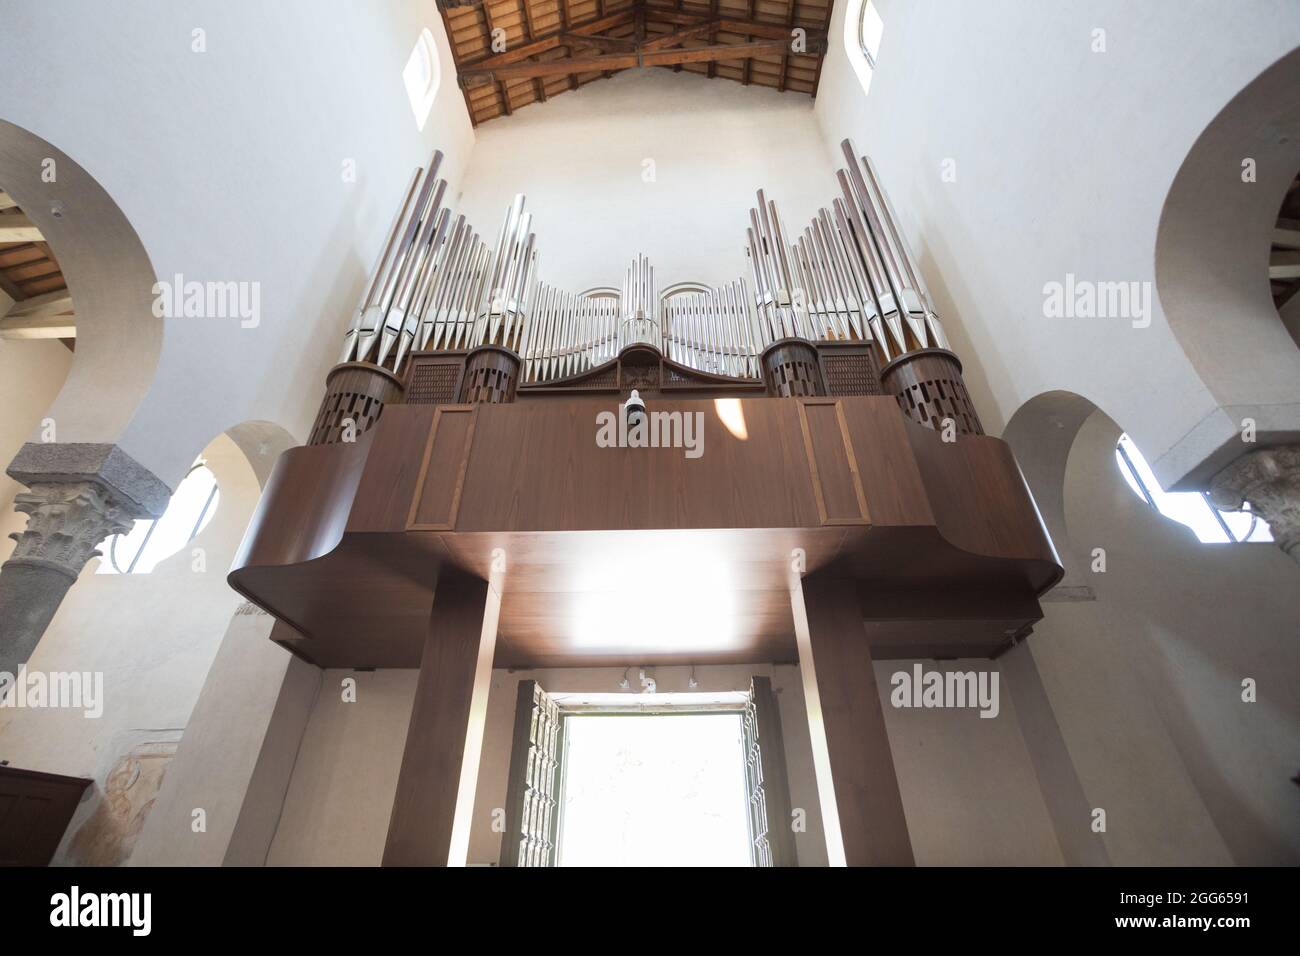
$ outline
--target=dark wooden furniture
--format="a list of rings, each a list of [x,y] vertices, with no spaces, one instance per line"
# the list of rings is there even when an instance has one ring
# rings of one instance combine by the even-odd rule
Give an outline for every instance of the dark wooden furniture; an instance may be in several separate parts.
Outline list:
[[[9,766],[0,766],[0,866],[45,866],[49,864],[85,790],[92,783],[90,779],[52,774],[21,769]]]

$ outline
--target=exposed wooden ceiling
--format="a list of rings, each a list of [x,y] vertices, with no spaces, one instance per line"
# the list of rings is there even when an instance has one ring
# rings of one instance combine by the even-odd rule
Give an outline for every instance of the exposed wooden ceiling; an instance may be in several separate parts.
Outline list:
[[[0,189],[0,289],[15,302],[9,310],[0,314],[0,338],[60,338],[73,349],[75,332],[71,301],[67,291],[67,285],[56,258],[37,227],[6,192]]]
[[[475,125],[630,68],[659,67],[812,95],[816,94],[833,0],[437,0],[447,29],[467,107]]]
[[[1300,173],[1289,187],[1289,191],[1281,207],[1272,238],[1269,273],[1271,289],[1275,305],[1279,308],[1300,292]]]

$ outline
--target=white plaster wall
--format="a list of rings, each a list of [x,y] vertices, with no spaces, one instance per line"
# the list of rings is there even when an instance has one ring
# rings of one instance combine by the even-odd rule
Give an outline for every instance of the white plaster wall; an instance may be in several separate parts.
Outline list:
[[[1088,397],[1132,433],[1167,484],[1185,475],[1224,438],[1196,427],[1216,414],[1219,402],[1196,374],[1171,332],[1156,300],[1151,327],[1139,329],[1122,319],[1048,319],[1043,316],[1043,285],[1071,274],[1095,281],[1155,281],[1155,244],[1161,209],[1177,171],[1200,133],[1239,90],[1300,43],[1300,5],[1284,0],[1244,0],[1233,5],[1166,0],[1047,3],[1022,0],[875,0],[885,26],[871,91],[864,95],[841,40],[848,3],[837,3],[815,110],[829,149],[848,136],[875,160],[944,318],[987,430],[996,435],[1014,410],[1039,392],[1065,388]],[[1257,401],[1282,410],[1300,408],[1296,353],[1233,354],[1230,342],[1219,360],[1256,371]],[[1106,53],[1092,53],[1093,29],[1106,30]],[[956,163],[956,182],[944,182],[941,163]],[[1189,445],[1166,457],[1185,438]]]
[[[1292,780],[1300,760],[1300,654],[1295,642],[1300,600],[1294,563],[1271,544],[1207,545],[1198,542],[1190,530],[1157,514],[1131,492],[1115,466],[1113,449],[1120,429],[1099,412],[1085,423],[1071,452],[1065,486],[1066,516],[1074,553],[1065,560],[1089,569],[1092,548],[1105,548],[1106,572],[1086,574],[1098,598],[1093,602],[1044,604],[1046,614],[1029,643],[1090,804],[1107,810],[1106,848],[1116,865],[1295,865],[1300,859],[1300,797]],[[1257,681],[1258,701],[1242,701],[1242,679]]]
[[[160,563],[149,575],[95,575],[100,560],[92,559],[66,597],[28,663],[28,671],[102,672],[104,693],[103,716],[88,720],[80,710],[0,708],[0,757],[18,767],[91,778],[96,782],[71,823],[56,862],[122,863],[145,816],[136,814],[153,795],[121,794],[126,802],[105,802],[105,783],[124,757],[143,746],[166,756],[183,732],[216,651],[241,600],[224,580],[260,491],[255,477],[240,449],[223,434],[203,451],[218,481],[221,496],[216,514],[190,545]],[[205,570],[195,571],[194,549],[202,549]],[[78,830],[89,821],[91,829],[74,845]]]
[[[13,547],[8,534],[25,526],[25,518],[12,512],[12,498],[24,487],[3,473],[3,466],[9,463],[22,445],[35,432],[66,378],[74,354],[56,339],[16,340],[0,339],[0,407],[5,411],[0,417],[0,516],[0,562],[7,558]],[[0,314],[4,313],[12,301],[0,292]]]
[[[629,261],[640,251],[651,257],[660,287],[689,279],[718,284],[749,275],[744,249],[748,212],[760,187],[777,202],[788,226],[807,221],[837,188],[809,97],[660,69],[630,70],[480,126],[461,204],[479,231],[494,236],[515,193],[526,194],[539,244],[539,276],[576,292],[595,285],[620,286]]]
[[[416,669],[363,671],[325,669],[322,673],[320,690],[300,746],[280,818],[267,859],[267,865],[377,866],[381,864],[418,674]],[[344,701],[343,680],[355,679],[355,701]]]
[[[881,661],[875,663],[876,679],[915,860],[918,866],[1008,866],[1061,865],[1065,863],[1020,730],[1012,689],[1004,683],[998,664],[987,659],[947,661]],[[892,674],[901,671],[910,673],[917,662],[927,671],[985,671],[999,673],[998,716],[982,719],[978,709],[894,708],[890,701]]]
[[[132,866],[222,865],[236,829],[286,678],[295,658],[270,638],[276,619],[246,603],[232,617],[186,724],[183,737],[129,861]],[[196,828],[195,811],[202,811],[202,827]],[[316,669],[297,660],[297,668]]]
[[[325,0],[202,2],[198,0],[148,0],[128,5],[68,0],[52,4],[6,4],[0,11],[0,115],[66,151],[105,187],[135,228],[159,277],[260,283],[261,321],[256,328],[242,328],[238,319],[176,319],[165,322],[163,355],[152,388],[120,441],[128,453],[173,486],[205,440],[246,419],[279,422],[301,437],[317,407],[324,373],[336,359],[345,326],[410,172],[438,145],[449,155],[443,170],[455,190],[472,144],[472,133],[437,10],[430,0],[394,0],[380,4]],[[400,74],[423,26],[434,32],[442,56],[442,83],[424,132],[417,132]],[[70,440],[76,432],[76,408],[63,410]],[[195,29],[205,30],[206,53],[192,51]],[[347,160],[355,160],[356,183],[343,180]],[[114,441],[118,435],[78,435],[79,441]]]

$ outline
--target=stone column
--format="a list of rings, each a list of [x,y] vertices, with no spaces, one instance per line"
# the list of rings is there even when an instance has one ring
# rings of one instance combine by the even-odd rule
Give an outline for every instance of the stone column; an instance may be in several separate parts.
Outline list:
[[[110,535],[128,532],[134,524],[129,510],[98,483],[83,481],[66,483],[36,483],[15,497],[15,510],[28,516],[26,530],[9,536],[17,542],[13,555],[0,568],[0,670],[14,673],[28,659],[61,602],[87,561],[98,554],[97,545]]]
[[[67,592],[101,542],[111,535],[130,531],[136,518],[160,516],[171,494],[161,481],[112,444],[24,444],[6,473],[27,485],[29,490],[14,497],[15,510],[28,516],[26,530],[10,536],[17,542],[12,556],[0,566],[0,672],[16,673],[29,658]]]
[[[1252,451],[1240,457],[1216,476],[1211,483],[1210,494],[1215,506],[1225,510],[1241,510],[1244,503],[1249,503],[1252,512],[1268,523],[1276,545],[1300,563],[1300,446],[1281,446]]]

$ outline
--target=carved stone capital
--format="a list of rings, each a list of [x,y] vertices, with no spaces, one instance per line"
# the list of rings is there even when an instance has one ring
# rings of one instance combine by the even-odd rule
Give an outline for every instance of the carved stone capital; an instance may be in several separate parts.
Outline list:
[[[96,549],[110,535],[128,532],[133,527],[135,509],[92,480],[64,482],[34,482],[29,491],[15,495],[14,506],[16,511],[27,515],[27,527],[23,532],[10,535],[17,543],[12,556],[5,564],[35,566],[56,570],[75,580],[89,559],[100,554]]]
[[[1300,446],[1281,446],[1252,451],[1236,460],[1213,479],[1210,489],[1211,499],[1217,507],[1226,510],[1241,510],[1244,503],[1249,503],[1252,511],[1268,523],[1275,542],[1285,552],[1300,562]]]

